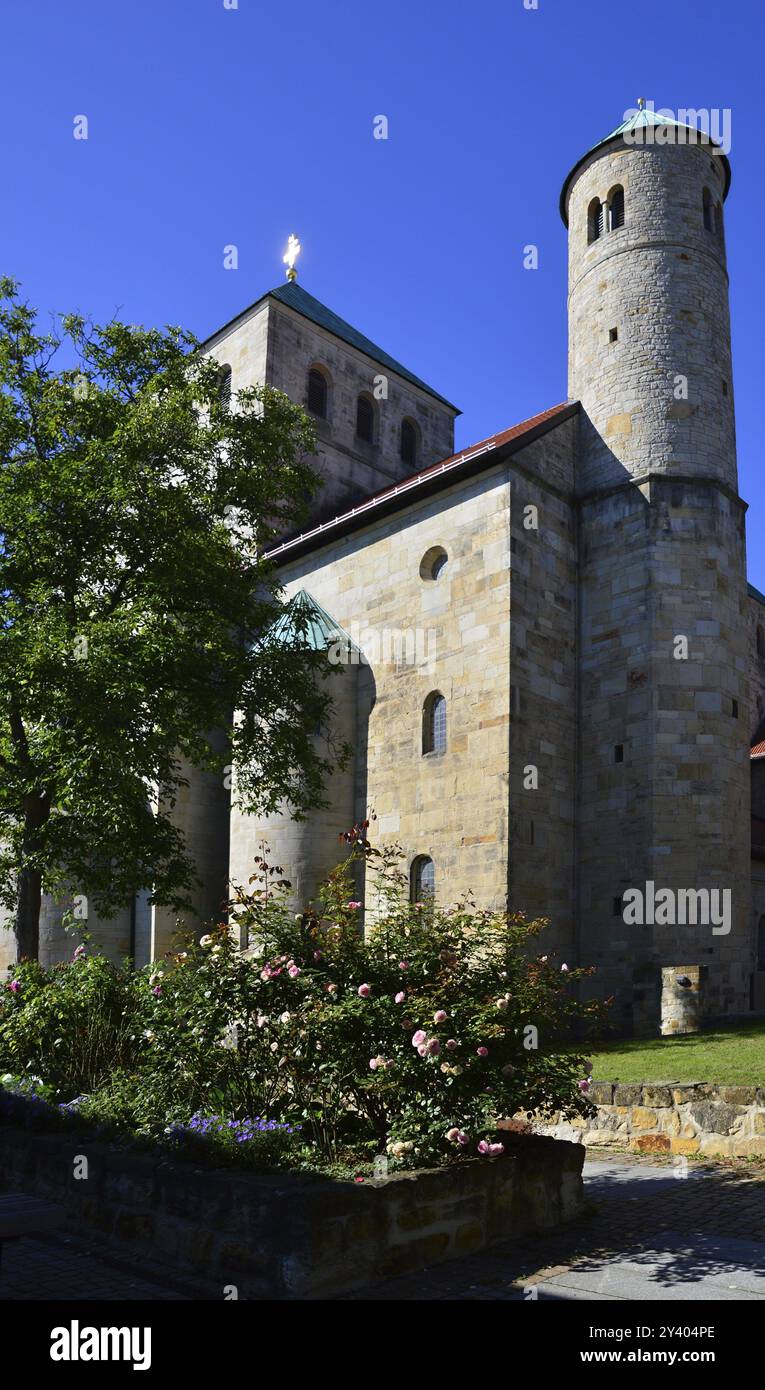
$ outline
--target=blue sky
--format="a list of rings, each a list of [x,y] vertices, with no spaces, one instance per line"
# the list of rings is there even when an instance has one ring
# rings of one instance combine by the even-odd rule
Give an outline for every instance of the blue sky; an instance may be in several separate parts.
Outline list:
[[[640,94],[665,108],[731,108],[733,180],[727,219],[741,494],[749,503],[749,577],[765,590],[765,555],[757,540],[765,523],[765,486],[760,465],[765,181],[762,177],[761,60],[765,27],[760,0],[633,0],[542,0],[530,11],[521,0],[386,0],[382,3],[239,0],[236,11],[208,0],[2,0],[3,75],[0,109],[6,192],[0,226],[0,269],[20,279],[28,298],[44,312],[77,309],[99,319],[116,313],[130,322],[181,323],[203,337],[284,278],[280,255],[290,231],[301,237],[300,282],[462,408],[457,445],[467,444],[566,398],[566,241],[557,206],[562,179],[582,152],[618,124]],[[539,271],[523,270],[523,246],[539,246]],[[238,246],[238,270],[223,269],[223,247]],[[388,117],[389,139],[373,140],[373,119]],[[89,118],[88,141],[72,138],[77,115]]]

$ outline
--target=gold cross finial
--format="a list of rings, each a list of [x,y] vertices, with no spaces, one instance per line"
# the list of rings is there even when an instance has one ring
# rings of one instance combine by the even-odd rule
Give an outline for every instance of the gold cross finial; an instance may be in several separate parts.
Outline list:
[[[302,249],[301,245],[297,237],[292,233],[288,239],[287,250],[283,257],[283,263],[288,267],[286,273],[288,281],[294,281],[297,277],[297,272],[295,268],[295,262]]]
[[[639,96],[638,101],[638,107],[641,111],[645,108],[645,98]]]

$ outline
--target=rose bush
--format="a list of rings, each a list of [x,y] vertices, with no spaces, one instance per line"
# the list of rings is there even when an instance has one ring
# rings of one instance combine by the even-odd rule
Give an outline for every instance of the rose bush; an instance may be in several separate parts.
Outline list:
[[[287,908],[288,885],[260,858],[252,881],[231,903],[230,921],[141,972],[121,971],[97,957],[82,956],[48,973],[27,965],[11,972],[20,987],[0,990],[0,1068],[18,1069],[19,1061],[57,1088],[63,1103],[89,1088],[78,1112],[153,1137],[248,1132],[264,1124],[283,1160],[326,1166],[358,1164],[384,1154],[392,1167],[444,1163],[468,1156],[500,1154],[504,1143],[498,1123],[520,1113],[560,1111],[569,1116],[588,1111],[588,1062],[571,1040],[602,1021],[598,1005],[577,1002],[577,982],[584,973],[537,949],[545,922],[476,910],[468,903],[444,909],[431,900],[411,905],[393,852],[374,851],[362,825],[349,834],[349,860],[326,882],[314,906],[297,916]],[[70,1001],[80,1000],[83,1018],[104,1009],[99,1045],[68,1063],[48,1032],[73,1027]],[[376,916],[363,935],[356,871],[359,858],[366,860],[367,883],[376,875]],[[250,943],[244,953],[236,946],[231,926]],[[102,1064],[109,1047],[114,1050],[111,1071]]]

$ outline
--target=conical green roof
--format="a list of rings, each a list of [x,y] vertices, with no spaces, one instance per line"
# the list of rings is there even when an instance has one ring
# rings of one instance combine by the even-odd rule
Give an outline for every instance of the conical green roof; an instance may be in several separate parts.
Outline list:
[[[576,173],[594,152],[614,141],[632,133],[659,127],[672,127],[691,132],[709,145],[719,148],[718,143],[698,127],[685,124],[652,109],[642,108],[633,113],[611,132],[586,151],[569,172],[563,184],[560,199],[560,210],[564,224],[568,227],[567,198],[570,185]],[[720,156],[724,174],[724,187],[723,198],[727,197],[731,179],[731,171],[729,162],[725,153]],[[629,143],[639,144],[642,138],[637,134]]]
[[[334,643],[345,639],[352,648],[352,640],[340,625],[334,621],[331,617],[306,590],[300,589],[286,605],[284,612],[270,628],[271,639],[289,645],[300,643],[317,651],[326,650]]]

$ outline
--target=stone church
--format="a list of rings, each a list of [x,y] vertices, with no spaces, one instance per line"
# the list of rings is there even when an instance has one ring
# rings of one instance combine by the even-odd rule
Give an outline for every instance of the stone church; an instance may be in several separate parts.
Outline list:
[[[615,999],[614,1020],[635,1031],[667,1031],[688,1004],[707,1018],[765,1010],[765,597],[746,584],[744,504],[738,490],[723,206],[732,177],[726,154],[699,133],[643,108],[580,158],[565,179],[559,204],[569,247],[568,399],[454,454],[455,406],[289,278],[215,333],[205,345],[234,389],[265,381],[305,407],[315,421],[323,489],[305,530],[284,538],[274,553],[288,603],[300,605],[328,659],[351,653],[334,685],[336,733],[354,745],[354,758],[329,784],[330,807],[303,823],[241,816],[215,778],[192,772],[178,808],[202,881],[197,907],[199,922],[217,914],[228,882],[245,883],[263,839],[290,877],[301,906],[340,857],[338,833],[375,811],[374,837],[402,846],[415,899],[429,892],[448,903],[470,890],[478,904],[550,918],[544,947],[569,964],[596,965],[592,988]],[[141,900],[111,922],[90,924],[110,954],[133,953],[140,964],[170,948],[175,915]],[[42,958],[66,955],[57,910],[46,905]],[[640,921],[628,920],[636,889],[646,906]]]

